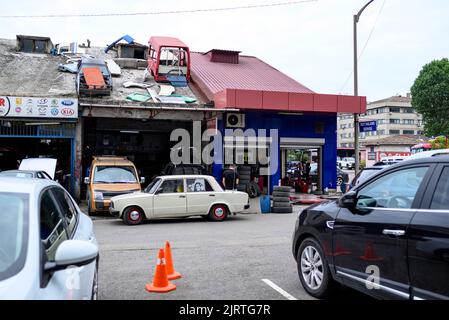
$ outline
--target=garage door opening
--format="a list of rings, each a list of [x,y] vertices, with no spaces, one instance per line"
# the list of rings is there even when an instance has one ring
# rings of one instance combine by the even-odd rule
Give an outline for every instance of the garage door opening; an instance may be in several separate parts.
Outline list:
[[[0,144],[0,169],[1,171],[18,169],[20,161],[27,158],[52,158],[58,160],[57,165],[55,178],[68,190],[70,190],[71,164],[71,139],[54,139],[32,138],[2,138]]]
[[[171,121],[117,119],[89,118],[85,118],[84,125],[83,170],[84,177],[85,176],[94,156],[112,155],[121,156],[125,156],[135,164],[141,177],[145,177],[146,184],[150,183],[155,176],[160,175],[165,166],[170,162],[170,156],[171,150],[178,142],[170,142],[170,136],[173,130],[181,128],[191,132],[192,130],[192,122]]]

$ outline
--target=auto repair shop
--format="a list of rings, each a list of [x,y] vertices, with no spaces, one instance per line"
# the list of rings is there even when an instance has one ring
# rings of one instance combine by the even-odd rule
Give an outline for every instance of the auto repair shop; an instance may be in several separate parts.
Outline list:
[[[48,55],[49,48],[53,46],[49,38],[42,38],[18,36],[16,40],[0,40],[0,63],[2,67],[0,77],[0,170],[18,169],[18,162],[25,158],[45,157],[58,159],[57,168],[58,175],[56,177],[67,189],[74,190],[76,124],[78,120],[78,102],[74,84],[74,75],[61,76],[57,70],[57,64],[63,61],[59,58]],[[35,50],[37,54],[30,54],[29,50]],[[27,46],[30,41],[35,44]]]

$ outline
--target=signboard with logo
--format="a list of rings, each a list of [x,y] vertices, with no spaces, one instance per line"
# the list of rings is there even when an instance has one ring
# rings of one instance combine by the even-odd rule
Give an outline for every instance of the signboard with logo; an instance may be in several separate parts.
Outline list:
[[[372,132],[377,131],[377,121],[373,120],[375,121],[360,122],[360,131],[361,133],[368,132]]]
[[[78,118],[78,100],[69,98],[43,98],[21,97],[16,97],[0,96],[0,118],[8,117],[11,118],[28,118],[73,119]]]

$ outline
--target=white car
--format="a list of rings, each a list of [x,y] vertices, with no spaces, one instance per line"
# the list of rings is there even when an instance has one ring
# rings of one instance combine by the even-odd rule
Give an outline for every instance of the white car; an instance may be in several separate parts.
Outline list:
[[[61,300],[96,299],[98,290],[97,280],[98,260],[99,254],[97,242],[93,230],[93,224],[89,217],[82,213],[69,194],[56,182],[44,179],[30,179],[1,177],[0,182],[0,299],[23,300]]]
[[[231,214],[235,214],[243,211],[249,208],[249,197],[247,193],[236,191],[224,191],[213,176],[193,175],[185,175],[183,176],[164,176],[156,178],[144,191],[115,197],[111,198],[111,204],[110,211],[112,215],[122,219],[127,225],[137,225],[142,223],[146,219],[170,218],[196,216],[204,216],[214,221],[223,221]]]
[[[351,157],[346,157],[341,160],[342,161],[337,162],[339,168],[342,169],[354,169],[355,167],[355,158]]]

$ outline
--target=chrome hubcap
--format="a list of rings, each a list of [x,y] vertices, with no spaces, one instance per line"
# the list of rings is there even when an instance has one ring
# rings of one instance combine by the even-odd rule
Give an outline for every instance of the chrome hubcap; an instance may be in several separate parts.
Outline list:
[[[323,262],[321,257],[318,251],[312,246],[307,246],[303,251],[301,257],[301,270],[302,276],[305,282],[310,289],[315,290],[319,289],[321,287],[323,280]]]
[[[130,213],[129,215],[131,220],[135,221],[139,220],[140,216],[140,213],[137,211],[135,210],[131,212]]]

